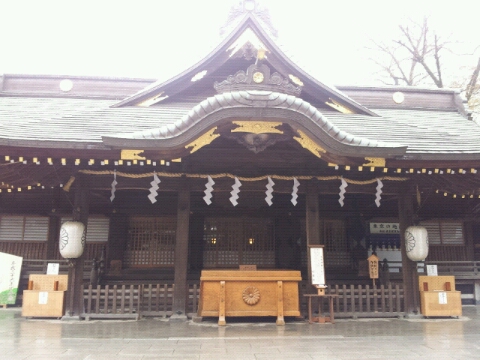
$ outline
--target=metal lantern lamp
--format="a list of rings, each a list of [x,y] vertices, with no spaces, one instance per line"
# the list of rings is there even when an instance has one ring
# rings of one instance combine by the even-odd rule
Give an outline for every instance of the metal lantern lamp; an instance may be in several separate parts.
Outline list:
[[[406,229],[405,234],[406,255],[410,260],[415,261],[423,261],[428,255],[428,250],[429,246],[427,228],[420,226],[411,226]]]
[[[64,258],[69,259],[75,259],[81,257],[83,253],[85,245],[85,226],[82,222],[76,221],[67,221],[62,224],[60,231],[60,238],[59,247],[60,253]]]

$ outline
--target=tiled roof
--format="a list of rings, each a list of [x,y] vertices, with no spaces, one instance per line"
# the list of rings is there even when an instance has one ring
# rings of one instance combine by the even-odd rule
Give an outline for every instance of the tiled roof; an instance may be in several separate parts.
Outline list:
[[[160,107],[134,107],[110,108],[114,101],[108,100],[56,98],[0,97],[0,145],[48,147],[60,147],[67,142],[75,148],[87,148],[91,145],[104,147],[101,137],[117,134],[130,134],[139,131],[157,129],[167,125],[171,125],[180,120],[199,103],[192,102],[164,104]],[[457,112],[440,110],[374,109],[380,117],[364,115],[346,114],[322,109],[321,114],[338,129],[359,138],[365,138],[392,144],[408,145],[407,154],[446,154],[455,155],[480,154],[480,127]]]
[[[430,110],[384,109],[373,109],[381,117],[372,117],[361,115],[346,115],[331,111],[325,114],[330,121],[343,130],[359,136],[366,136],[388,142],[394,142],[408,146],[407,154],[431,154],[435,153],[454,154],[467,154],[480,153],[480,127],[474,122],[469,120],[457,112],[451,111]]]

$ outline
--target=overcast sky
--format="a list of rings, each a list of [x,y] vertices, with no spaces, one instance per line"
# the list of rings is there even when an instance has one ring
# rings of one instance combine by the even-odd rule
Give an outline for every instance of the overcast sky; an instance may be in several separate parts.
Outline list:
[[[82,75],[149,78],[162,79],[172,76],[201,59],[219,40],[219,28],[225,23],[230,7],[239,0],[160,0],[110,1],[104,0],[62,1],[44,0],[40,1],[0,0],[0,73]],[[364,49],[369,43],[369,39],[387,39],[393,37],[400,23],[408,18],[419,19],[429,14],[432,26],[443,35],[480,46],[480,1],[474,0],[450,2],[439,0],[404,0],[400,1],[376,0],[350,1],[297,0],[293,1],[263,0],[261,4],[269,8],[272,20],[279,33],[279,41],[297,61],[321,80],[335,84],[371,84],[375,68]]]

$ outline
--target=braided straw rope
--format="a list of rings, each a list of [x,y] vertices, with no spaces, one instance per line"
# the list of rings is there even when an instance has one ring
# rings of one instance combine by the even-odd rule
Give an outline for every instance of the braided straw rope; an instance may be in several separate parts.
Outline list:
[[[292,180],[295,178],[298,180],[307,180],[316,179],[320,181],[329,181],[342,179],[342,176],[292,176],[270,175],[265,175],[257,177],[240,177],[227,173],[223,173],[210,175],[200,174],[174,173],[156,172],[157,176],[161,177],[178,178],[185,176],[191,178],[205,178],[209,175],[212,179],[219,178],[230,178],[232,179],[237,178],[241,181],[256,181],[267,180],[269,176],[273,179],[282,180]],[[384,176],[366,180],[358,180],[343,178],[348,184],[363,185],[368,185],[377,182],[377,179],[384,181],[405,181],[409,179],[405,177],[398,177]],[[139,174],[135,174],[116,171],[117,176],[137,179],[141,178],[152,177],[155,172],[151,172]],[[93,171],[95,170],[79,170],[79,172],[88,175],[113,175],[115,171],[111,170]]]

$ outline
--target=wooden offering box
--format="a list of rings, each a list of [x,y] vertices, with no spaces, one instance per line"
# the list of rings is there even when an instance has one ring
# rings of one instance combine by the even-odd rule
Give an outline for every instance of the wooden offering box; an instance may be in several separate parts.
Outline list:
[[[425,316],[462,316],[461,291],[455,291],[455,280],[454,276],[419,276],[419,285],[421,304],[421,313]]]
[[[68,275],[44,275],[32,274],[29,278],[29,290],[24,290],[23,295],[22,316],[29,317],[62,317],[64,314],[64,310],[65,292],[68,286]]]
[[[239,317],[244,316],[277,316],[277,325],[285,325],[284,316],[300,316],[298,288],[298,282],[302,280],[300,271],[275,270],[247,271],[234,270],[203,270],[200,279],[200,295],[198,315],[204,317],[219,317],[218,325],[226,325],[225,316]]]

